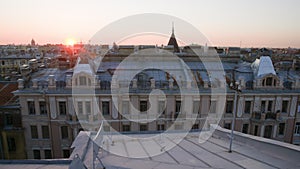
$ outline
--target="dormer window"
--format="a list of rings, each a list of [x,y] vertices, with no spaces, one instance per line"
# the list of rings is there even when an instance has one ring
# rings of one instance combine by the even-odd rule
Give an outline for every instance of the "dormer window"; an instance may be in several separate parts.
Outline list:
[[[276,87],[276,85],[277,81],[275,77],[267,77],[263,79],[262,82],[262,86],[269,86],[267,87],[271,86]]]
[[[272,86],[272,82],[273,78],[271,77],[267,77],[266,80],[266,86]]]
[[[79,86],[88,86],[86,85],[91,86],[91,79],[84,76],[79,76]]]
[[[86,86],[87,84],[86,77],[84,76],[80,76],[79,79],[79,85],[82,86]]]

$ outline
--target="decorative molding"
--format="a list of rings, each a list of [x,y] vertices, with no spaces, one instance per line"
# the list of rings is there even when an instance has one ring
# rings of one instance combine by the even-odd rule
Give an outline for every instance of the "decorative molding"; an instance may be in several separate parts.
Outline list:
[[[52,119],[56,119],[57,117],[56,102],[55,97],[49,97],[50,109],[51,114],[50,115]]]
[[[295,115],[297,104],[297,96],[293,96],[292,99],[290,106],[290,116],[294,117]]]

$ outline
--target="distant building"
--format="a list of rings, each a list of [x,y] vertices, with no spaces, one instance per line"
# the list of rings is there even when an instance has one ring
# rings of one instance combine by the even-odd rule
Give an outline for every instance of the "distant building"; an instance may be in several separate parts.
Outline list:
[[[34,39],[32,39],[31,42],[31,46],[35,46],[36,44]]]

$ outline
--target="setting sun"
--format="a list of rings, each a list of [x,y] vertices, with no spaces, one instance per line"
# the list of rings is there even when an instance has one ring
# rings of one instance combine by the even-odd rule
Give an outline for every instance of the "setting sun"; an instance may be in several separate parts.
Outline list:
[[[66,45],[71,46],[72,46],[77,42],[73,39],[71,38],[67,38],[69,39],[66,39]]]

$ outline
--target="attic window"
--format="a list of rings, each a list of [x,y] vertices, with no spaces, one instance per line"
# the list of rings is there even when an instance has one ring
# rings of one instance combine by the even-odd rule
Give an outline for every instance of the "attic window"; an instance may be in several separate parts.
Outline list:
[[[266,80],[266,86],[272,86],[272,84],[273,78],[271,77],[267,77]]]
[[[87,84],[86,77],[82,76],[80,76],[79,79],[79,85],[82,86],[86,86]]]

